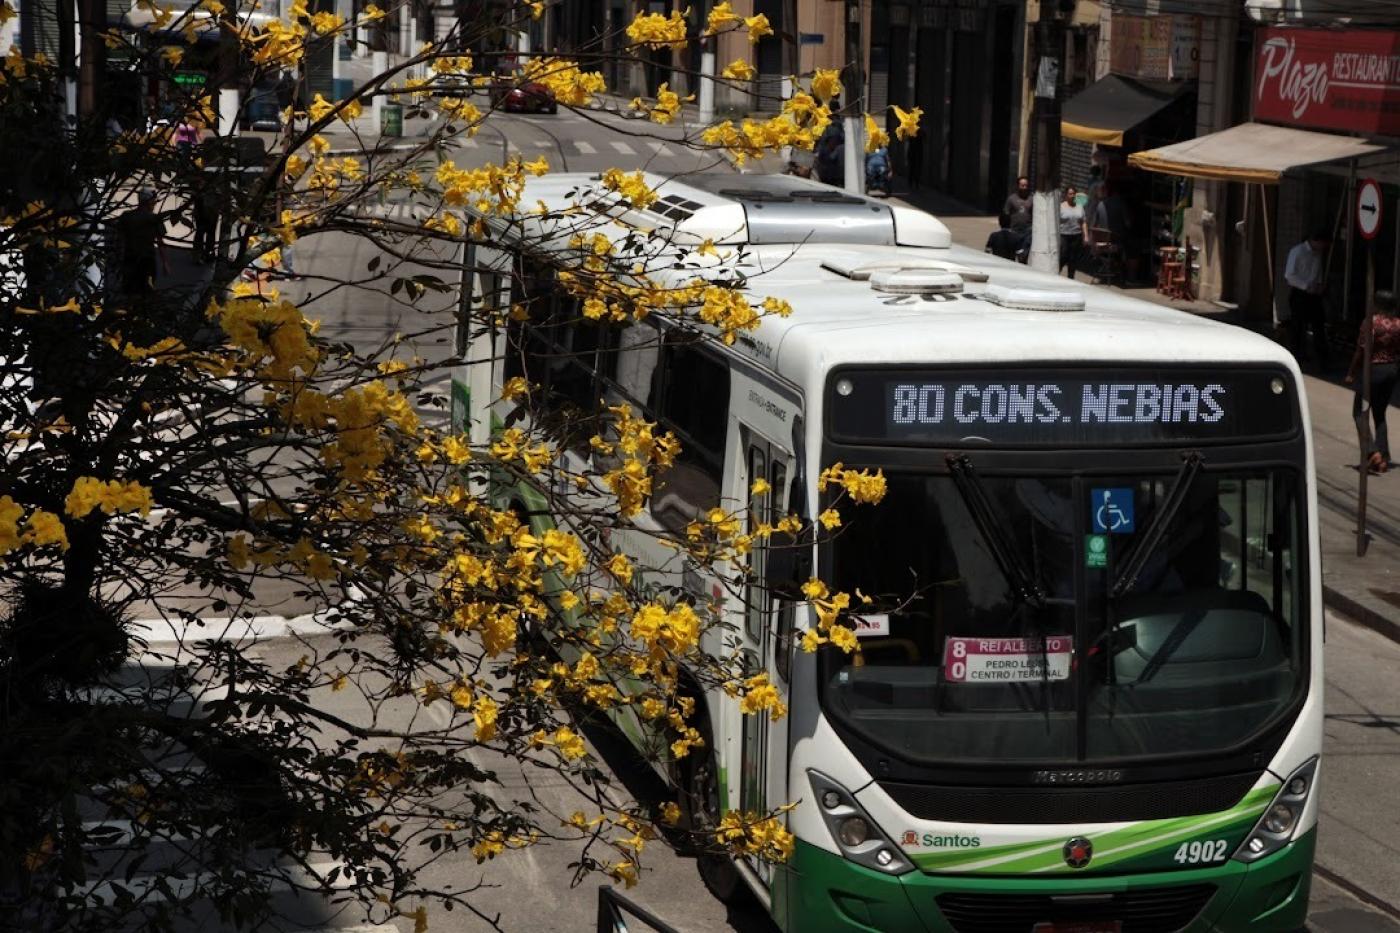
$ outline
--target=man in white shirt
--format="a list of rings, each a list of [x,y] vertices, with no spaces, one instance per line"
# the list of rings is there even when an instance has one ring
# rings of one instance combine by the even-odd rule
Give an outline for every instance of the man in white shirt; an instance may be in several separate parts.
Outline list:
[[[1325,372],[1328,365],[1328,347],[1325,329],[1325,312],[1323,300],[1326,255],[1331,239],[1327,230],[1319,229],[1289,251],[1285,271],[1285,280],[1290,287],[1289,298],[1293,352],[1301,365],[1306,332],[1311,329],[1316,364]]]

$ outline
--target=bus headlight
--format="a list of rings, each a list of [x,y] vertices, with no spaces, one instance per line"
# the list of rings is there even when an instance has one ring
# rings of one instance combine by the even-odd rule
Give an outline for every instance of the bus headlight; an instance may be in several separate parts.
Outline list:
[[[837,838],[843,846],[854,848],[859,846],[868,840],[871,834],[869,825],[865,819],[859,816],[850,816],[840,822],[837,832]]]
[[[1286,804],[1276,803],[1266,813],[1262,823],[1263,828],[1274,834],[1285,834],[1291,831],[1296,821],[1298,814]]]
[[[809,770],[808,775],[823,820],[844,857],[864,866],[891,875],[900,875],[914,870],[914,865],[879,829],[850,792],[833,780],[814,770]]]
[[[1317,759],[1313,758],[1302,765],[1288,778],[1249,836],[1233,856],[1235,860],[1246,862],[1256,861],[1281,849],[1290,842],[1301,818],[1314,785]]]

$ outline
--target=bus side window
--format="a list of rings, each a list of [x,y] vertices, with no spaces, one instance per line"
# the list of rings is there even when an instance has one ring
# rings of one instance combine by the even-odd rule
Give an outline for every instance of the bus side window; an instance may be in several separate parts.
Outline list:
[[[660,333],[655,327],[647,323],[638,322],[623,326],[619,331],[611,384],[604,395],[610,405],[628,404],[636,411],[649,410],[654,375],[658,367],[660,358]]]
[[[773,642],[774,663],[777,673],[784,682],[789,681],[793,646],[792,641],[795,618],[795,602],[788,599],[776,601],[776,630]],[[770,463],[768,480],[771,488],[769,495],[769,521],[774,524],[784,516],[778,505],[786,499],[789,512],[797,513],[796,500],[801,492],[796,483],[785,498],[784,493],[787,480],[785,464],[775,459]],[[775,602],[770,596],[770,606]],[[771,542],[763,546],[771,546]]]
[[[481,293],[479,286],[484,289],[484,277],[478,275],[476,268],[477,257],[475,244],[468,243],[464,250],[462,285],[455,318],[454,337],[454,356],[461,361],[466,358],[472,319],[471,311]]]
[[[493,333],[491,322],[495,315],[495,310],[499,301],[500,275],[496,272],[481,270],[474,274],[476,285],[472,294],[460,309],[455,334],[455,356],[460,359],[466,359],[469,345],[473,337],[472,327],[479,328],[482,333]]]
[[[729,370],[724,360],[703,350],[693,335],[668,335],[663,342],[657,377],[653,380],[652,409],[664,428],[674,431],[681,442],[681,451],[672,467],[659,476],[652,502],[652,515],[672,530],[681,531],[688,523],[719,505],[729,404]]]
[[[560,363],[560,357],[553,344],[559,324],[556,313],[558,304],[551,270],[530,259],[517,256],[513,268],[514,306],[523,309],[525,319],[520,319],[512,313],[507,328],[506,355],[504,374],[506,379],[521,377],[531,384],[533,399],[536,410],[542,412],[548,409],[547,397],[553,373]]]

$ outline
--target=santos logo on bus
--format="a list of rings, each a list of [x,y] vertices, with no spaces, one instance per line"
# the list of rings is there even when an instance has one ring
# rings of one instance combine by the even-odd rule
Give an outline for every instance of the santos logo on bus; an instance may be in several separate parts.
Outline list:
[[[893,385],[891,419],[894,424],[941,424],[949,416],[960,424],[1068,423],[1145,424],[1149,423],[1218,422],[1226,415],[1223,405],[1226,388],[1219,384],[1156,384],[1152,383],[1084,384],[1075,392],[1060,384],[974,384],[907,383]]]
[[[942,835],[931,832],[925,832],[921,834],[913,830],[906,830],[901,836],[901,845],[906,847],[919,846],[930,848],[978,848],[981,844],[980,836],[973,836],[950,834]]]

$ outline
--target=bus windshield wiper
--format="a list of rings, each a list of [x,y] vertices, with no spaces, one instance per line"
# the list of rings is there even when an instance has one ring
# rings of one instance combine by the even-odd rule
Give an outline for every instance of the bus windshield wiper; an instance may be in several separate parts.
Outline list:
[[[1155,551],[1173,518],[1180,509],[1204,462],[1199,451],[1188,451],[1183,454],[1183,462],[1162,504],[1155,512],[1151,522],[1136,546],[1125,559],[1110,591],[1110,597],[1117,598],[1123,596],[1134,588],[1145,564]]]
[[[947,454],[946,461],[955,486],[1004,577],[1008,582],[1016,599],[1037,609],[1043,608],[1047,600],[1046,593],[1022,562],[1014,546],[1007,538],[980,480],[974,471],[971,460],[966,454]]]

